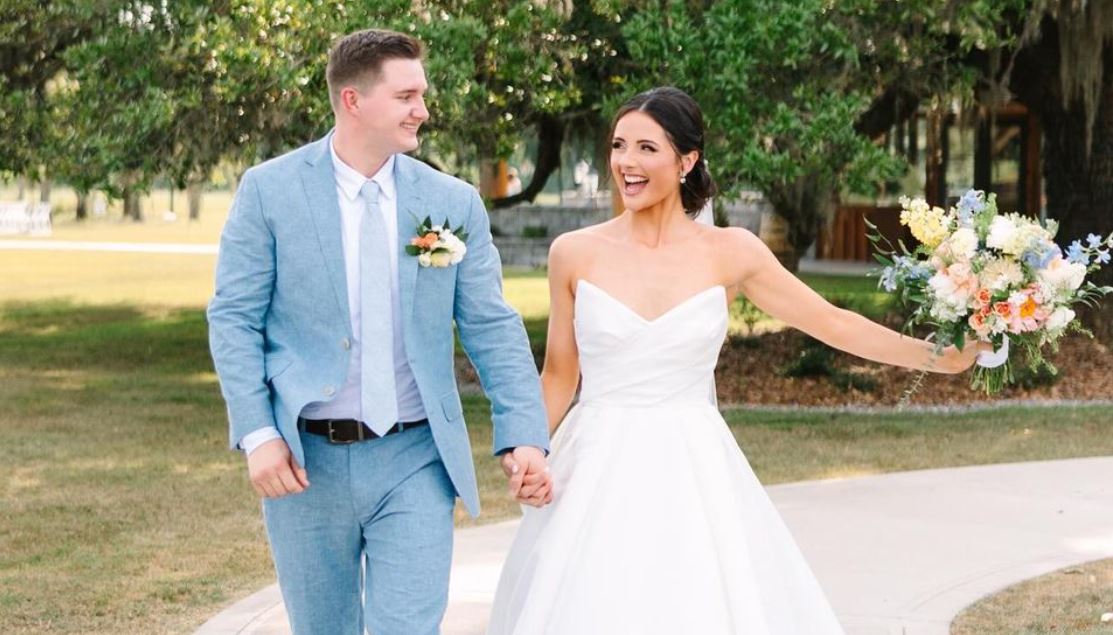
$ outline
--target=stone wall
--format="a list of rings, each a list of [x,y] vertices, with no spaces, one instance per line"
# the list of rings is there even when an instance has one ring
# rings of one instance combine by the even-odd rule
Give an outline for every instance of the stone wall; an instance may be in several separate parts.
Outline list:
[[[543,267],[547,261],[548,248],[554,238],[562,233],[602,222],[612,217],[610,206],[546,206],[525,204],[509,208],[490,210],[489,214],[495,243],[498,248],[504,266]],[[758,192],[744,192],[740,199],[726,205],[725,209],[729,225],[743,227],[756,234],[759,230],[762,213],[772,210],[769,204]]]

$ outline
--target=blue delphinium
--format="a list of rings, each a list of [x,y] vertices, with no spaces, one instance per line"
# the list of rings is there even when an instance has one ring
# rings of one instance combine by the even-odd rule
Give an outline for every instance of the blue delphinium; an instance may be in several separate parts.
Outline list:
[[[1103,241],[1101,237],[1095,234],[1091,233],[1086,238],[1089,248],[1095,248],[1101,245]]]
[[[986,204],[984,199],[984,195],[981,191],[975,190],[968,190],[960,199],[956,205],[956,209],[958,213],[958,219],[960,227],[970,227],[973,223],[973,216],[983,210]]]
[[[1097,250],[1096,260],[1098,264],[1106,264],[1110,262],[1110,252],[1107,250]]]
[[[1085,265],[1089,265],[1090,258],[1085,249],[1079,240],[1075,240],[1068,248],[1067,253],[1067,258],[1070,263],[1080,263]]]
[[[897,270],[895,266],[887,266],[881,272],[879,281],[879,285],[889,292],[896,290],[897,286]]]

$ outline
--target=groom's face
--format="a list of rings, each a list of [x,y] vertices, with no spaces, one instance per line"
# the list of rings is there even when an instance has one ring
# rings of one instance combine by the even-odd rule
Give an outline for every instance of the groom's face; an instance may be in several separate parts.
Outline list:
[[[428,87],[422,63],[416,59],[390,59],[383,62],[378,81],[360,93],[359,107],[356,116],[369,141],[385,154],[413,151],[418,148],[417,130],[430,117],[425,102],[425,94]]]

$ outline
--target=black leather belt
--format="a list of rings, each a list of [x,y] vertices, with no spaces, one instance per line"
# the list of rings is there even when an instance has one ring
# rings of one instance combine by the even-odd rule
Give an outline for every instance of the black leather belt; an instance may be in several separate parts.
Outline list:
[[[306,432],[327,437],[330,443],[339,444],[348,444],[360,441],[376,439],[412,428],[428,424],[428,418],[411,422],[398,422],[381,435],[377,434],[361,421],[350,419],[326,419],[318,420],[298,418],[298,429]]]

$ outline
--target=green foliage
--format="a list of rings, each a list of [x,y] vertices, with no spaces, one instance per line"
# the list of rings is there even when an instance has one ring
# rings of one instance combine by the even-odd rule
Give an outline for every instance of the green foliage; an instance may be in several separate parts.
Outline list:
[[[746,327],[746,336],[750,337],[754,336],[756,327],[759,322],[768,318],[767,314],[746,298],[743,297],[733,302],[730,307],[731,317],[742,322]]]
[[[953,3],[942,0],[852,0],[837,2],[826,0],[767,0],[696,3],[675,0],[667,2],[630,2],[639,10],[626,21],[622,33],[638,70],[627,75],[626,93],[668,83],[687,90],[702,106],[708,128],[707,157],[712,173],[728,199],[747,187],[760,189],[790,225],[789,240],[800,252],[810,244],[832,208],[835,195],[843,189],[871,195],[878,183],[898,176],[906,166],[872,138],[897,121],[895,94],[913,102],[935,96],[971,94],[978,75],[966,55],[972,50],[1006,46],[1018,35],[1008,20],[1024,2],[1012,0]]]
[[[0,45],[0,112],[7,151],[0,168],[20,174],[41,163],[82,190],[100,186],[113,194],[146,189],[155,177],[168,174],[178,186],[205,178],[222,159],[242,166],[280,153],[326,133],[332,120],[325,79],[328,47],[341,35],[373,25],[411,33],[423,40],[430,51],[426,63],[433,117],[427,128],[428,148],[448,158],[506,157],[537,115],[561,112],[579,104],[580,92],[573,65],[607,44],[598,39],[586,42],[564,28],[568,16],[544,3],[433,1],[384,0],[355,4],[332,0],[181,0],[170,3],[124,2],[29,2],[22,0],[0,7],[2,42],[20,42]],[[57,138],[45,139],[36,131],[50,131]],[[51,65],[21,61],[47,58]],[[21,37],[30,32],[41,34],[39,39]]]
[[[836,367],[834,363],[835,350],[816,339],[807,337],[804,341],[797,357],[781,369],[781,374],[786,377],[826,377],[836,386],[845,392],[851,389],[863,391],[872,391],[877,389],[877,382],[868,376],[843,370]]]
[[[524,226],[522,232],[522,238],[546,238],[548,235],[548,228],[545,226]]]

